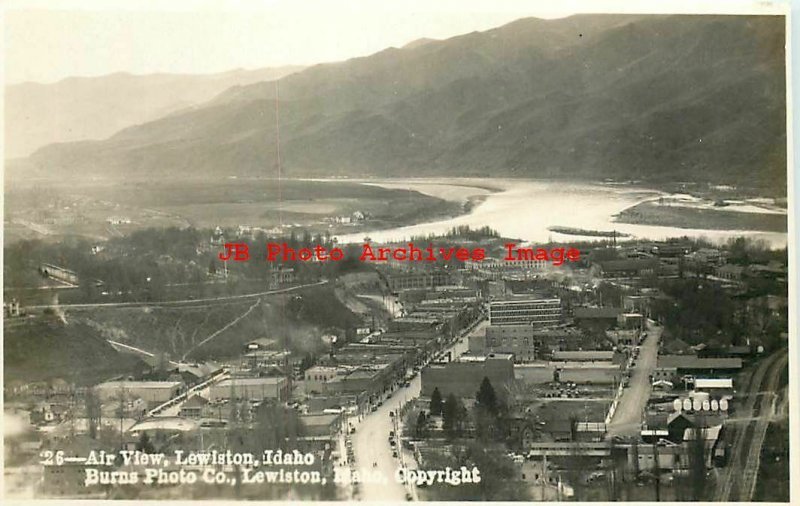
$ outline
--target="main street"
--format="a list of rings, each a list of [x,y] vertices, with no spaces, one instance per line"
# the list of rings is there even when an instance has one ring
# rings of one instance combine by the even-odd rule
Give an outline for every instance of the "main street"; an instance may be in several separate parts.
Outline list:
[[[406,493],[415,499],[415,493],[411,488],[399,483],[395,479],[395,475],[401,466],[415,467],[414,463],[406,462],[402,465],[400,458],[407,458],[398,446],[399,458],[392,457],[392,448],[389,443],[390,431],[395,430],[393,420],[389,412],[397,413],[402,405],[420,395],[421,387],[421,375],[417,374],[408,387],[397,388],[376,410],[365,414],[363,420],[355,424],[358,430],[354,436],[355,469],[369,473],[377,472],[386,479],[386,483],[361,483],[357,499],[371,501],[406,501]],[[469,335],[485,332],[488,321],[482,321],[472,330],[444,349],[444,353],[452,352],[453,359],[463,354],[468,350]]]
[[[656,367],[660,339],[663,328],[648,320],[647,327],[647,336],[640,347],[639,355],[635,360],[636,365],[631,368],[632,373],[629,382],[629,387],[625,388],[607,430],[609,435],[632,436],[637,435],[641,427],[642,415],[651,391],[651,377]]]

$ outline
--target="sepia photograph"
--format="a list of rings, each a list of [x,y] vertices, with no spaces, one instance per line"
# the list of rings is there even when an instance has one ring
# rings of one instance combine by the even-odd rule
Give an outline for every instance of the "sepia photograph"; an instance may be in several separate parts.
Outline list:
[[[9,0],[2,8],[3,309],[2,350],[3,498],[8,501],[138,501],[513,502],[791,502],[796,469],[796,384],[797,266],[791,95],[790,8],[784,3],[489,0],[326,1]]]

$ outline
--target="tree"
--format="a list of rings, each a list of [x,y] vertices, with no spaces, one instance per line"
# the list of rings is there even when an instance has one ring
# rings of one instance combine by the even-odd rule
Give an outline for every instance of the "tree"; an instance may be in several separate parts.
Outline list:
[[[454,437],[461,436],[463,432],[464,424],[466,420],[466,410],[460,398],[451,393],[446,400],[442,411],[443,421],[443,428],[448,437]]]
[[[85,395],[85,405],[86,413],[89,425],[89,437],[93,439],[97,439],[97,430],[101,423],[102,412],[101,411],[101,404],[97,396],[92,388],[88,388]]]
[[[484,377],[482,382],[476,395],[476,400],[477,404],[480,408],[485,410],[492,415],[497,416],[499,409],[497,397],[493,387],[488,377]]]
[[[437,416],[441,416],[443,411],[443,400],[440,392],[437,386],[432,393],[430,403],[429,410],[431,415]]]
[[[702,417],[697,423],[699,425],[692,429],[693,437],[689,444],[689,474],[690,488],[692,495],[692,500],[696,501],[700,501],[704,500],[708,485],[707,480],[707,471],[706,464],[707,456],[706,441],[707,431],[703,426]]]
[[[423,465],[429,469],[443,469],[447,467],[459,468],[464,465],[468,470],[479,469],[481,480],[477,483],[463,483],[457,487],[442,483],[435,483],[426,488],[426,499],[433,501],[531,501],[531,497],[529,485],[521,480],[517,466],[507,454],[508,450],[502,444],[494,443],[476,442],[472,441],[463,446],[458,445],[453,448],[452,454],[436,453],[426,456]]]
[[[136,445],[136,449],[144,453],[155,453],[155,448],[148,435],[146,432],[142,432],[139,440]]]
[[[427,433],[427,421],[428,423],[427,417],[425,411],[420,411],[416,421],[415,430],[415,434],[417,438],[422,438],[426,437]]]

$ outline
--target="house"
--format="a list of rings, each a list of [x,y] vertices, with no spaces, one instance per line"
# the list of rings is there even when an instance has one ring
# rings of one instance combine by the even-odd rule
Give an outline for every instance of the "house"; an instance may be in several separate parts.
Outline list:
[[[209,403],[209,401],[200,395],[195,395],[185,402],[183,404],[180,409],[179,416],[192,419],[201,419],[204,409]]]
[[[188,384],[195,384],[200,382],[221,371],[221,367],[218,363],[211,361],[201,363],[199,364],[186,364],[182,363],[177,366],[177,370],[180,372],[182,381]]]
[[[244,349],[244,353],[274,349],[276,347],[277,341],[272,338],[263,337],[250,341],[245,345]]]
[[[722,279],[732,281],[741,281],[744,271],[745,270],[743,266],[732,264],[726,264],[715,268],[714,273],[715,276]]]
[[[21,314],[19,301],[15,297],[9,302],[4,302],[3,307],[4,305],[4,314],[8,317],[13,317],[20,316]]]
[[[220,246],[226,243],[223,231],[221,227],[217,226],[212,234],[209,241],[210,245],[215,246]]]
[[[296,278],[294,268],[284,267],[270,269],[269,278],[269,289],[276,289],[294,282]]]
[[[57,423],[62,421],[64,417],[69,411],[69,409],[67,405],[43,401],[36,404],[35,408],[31,412],[30,419],[32,424],[44,424]]]

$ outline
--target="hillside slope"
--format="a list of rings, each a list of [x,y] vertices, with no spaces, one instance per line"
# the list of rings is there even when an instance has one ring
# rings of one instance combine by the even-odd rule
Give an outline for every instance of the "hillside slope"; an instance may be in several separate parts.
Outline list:
[[[25,166],[40,175],[54,176],[67,170],[117,179],[132,179],[167,173],[174,176],[274,175],[278,165],[276,138],[280,138],[282,175],[293,177],[316,175],[503,175],[537,177],[635,178],[655,181],[702,180],[763,184],[785,192],[786,159],[784,41],[782,16],[655,16],[581,15],[557,20],[523,19],[495,29],[399,49],[391,48],[367,57],[312,67],[276,81],[234,87],[200,107],[124,130],[105,141],[50,146],[37,151]]]
[[[38,318],[27,321],[16,321],[4,324],[4,377],[6,382],[13,380],[32,381],[59,378],[86,384],[128,373],[143,366],[142,362],[134,356],[119,353],[93,328],[81,322],[64,322],[55,316]]]
[[[303,67],[280,67],[254,70],[236,70],[212,75],[176,75],[170,74],[134,75],[119,73],[97,77],[83,77],[69,78],[52,84],[24,83],[7,86],[5,90],[6,158],[27,156],[37,149],[47,144],[91,139],[105,139],[123,128],[153,120],[175,111],[205,102],[224,90],[234,86],[275,79],[299,70]]]

